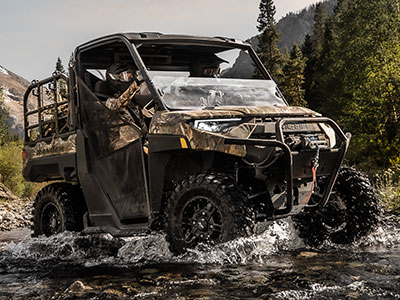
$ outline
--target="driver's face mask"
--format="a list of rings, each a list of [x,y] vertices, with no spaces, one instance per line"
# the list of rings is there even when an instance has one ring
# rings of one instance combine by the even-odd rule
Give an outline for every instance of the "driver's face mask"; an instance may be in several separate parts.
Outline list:
[[[208,77],[217,77],[219,75],[220,71],[220,67],[211,66],[209,67],[205,67],[203,70],[203,76]]]
[[[122,82],[130,82],[134,80],[134,71],[130,70],[126,70],[128,71],[121,72],[119,75],[119,80]]]
[[[118,74],[114,74],[110,73],[109,76],[112,78],[110,79],[116,80],[122,82],[129,82],[134,80],[134,75],[133,71],[124,71]]]

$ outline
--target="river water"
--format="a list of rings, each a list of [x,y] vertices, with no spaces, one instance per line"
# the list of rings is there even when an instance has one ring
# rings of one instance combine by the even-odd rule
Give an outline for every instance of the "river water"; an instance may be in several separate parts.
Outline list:
[[[400,299],[400,219],[395,217],[385,217],[370,235],[350,245],[342,246],[326,243],[318,248],[307,248],[298,236],[290,219],[277,221],[267,225],[263,234],[237,240],[212,247],[202,245],[179,256],[172,255],[162,234],[155,233],[139,234],[135,237],[120,239],[105,235],[82,235],[68,232],[51,237],[30,238],[30,231],[25,229],[0,234],[0,299],[225,299]]]

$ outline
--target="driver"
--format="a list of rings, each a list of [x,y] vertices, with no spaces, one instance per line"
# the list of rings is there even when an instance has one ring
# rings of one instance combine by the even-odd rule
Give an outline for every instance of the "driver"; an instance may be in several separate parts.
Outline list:
[[[146,130],[146,127],[141,109],[137,103],[133,99],[140,89],[140,86],[143,82],[136,67],[130,63],[115,63],[109,67],[106,72],[106,79],[110,86],[116,92],[112,97],[108,98],[105,105],[111,110],[120,111],[123,119],[128,122],[133,120],[142,129]]]
[[[223,63],[228,63],[228,62],[220,58],[214,54],[209,54],[211,55],[197,57],[191,62],[190,69],[190,76],[193,77],[217,77],[220,73],[220,64]]]

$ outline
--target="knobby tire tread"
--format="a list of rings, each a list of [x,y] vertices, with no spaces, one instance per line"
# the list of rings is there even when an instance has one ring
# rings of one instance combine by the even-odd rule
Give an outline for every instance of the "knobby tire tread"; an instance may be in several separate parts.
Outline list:
[[[179,206],[185,206],[181,201],[190,194],[201,193],[210,195],[216,199],[217,204],[224,214],[230,214],[232,218],[231,224],[229,224],[230,232],[225,232],[225,238],[222,242],[242,236],[247,236],[253,233],[254,221],[254,213],[247,199],[246,195],[243,191],[236,183],[232,177],[223,173],[211,172],[206,172],[195,175],[190,175],[175,185],[169,196],[167,207],[167,217],[166,224],[167,238],[170,244],[171,250],[176,253],[181,253],[184,249],[196,246],[182,243],[182,237],[177,234],[179,230],[177,223],[176,217],[178,213]]]
[[[55,203],[60,209],[63,215],[65,222],[63,226],[64,230],[71,231],[81,231],[83,228],[83,215],[86,210],[86,206],[84,202],[82,191],[78,186],[63,182],[56,182],[58,183],[53,183],[45,187],[37,193],[33,207],[33,236],[35,237],[43,234],[40,222],[42,210],[45,204],[51,201]]]

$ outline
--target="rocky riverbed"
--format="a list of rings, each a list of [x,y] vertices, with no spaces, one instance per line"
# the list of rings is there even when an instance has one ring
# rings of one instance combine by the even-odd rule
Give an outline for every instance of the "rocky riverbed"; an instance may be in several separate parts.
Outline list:
[[[30,228],[31,224],[32,201],[28,200],[23,200],[18,198],[9,191],[4,185],[0,183],[0,231],[7,231],[12,230],[17,228],[21,228],[25,227]]]
[[[17,299],[116,299],[138,299],[149,300],[160,299],[211,300],[240,299],[294,299],[400,299],[400,230],[398,217],[385,217],[370,235],[349,245],[334,245],[328,242],[317,248],[305,247],[289,218],[270,223],[264,233],[214,246],[201,245],[178,256],[173,256],[163,235],[158,233],[144,233],[128,238],[114,238],[108,235],[86,235],[66,232],[50,237],[31,238],[28,231],[16,230],[9,232],[0,232],[0,269],[0,300]]]

